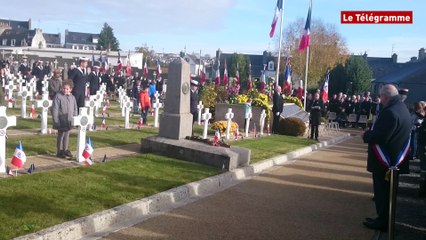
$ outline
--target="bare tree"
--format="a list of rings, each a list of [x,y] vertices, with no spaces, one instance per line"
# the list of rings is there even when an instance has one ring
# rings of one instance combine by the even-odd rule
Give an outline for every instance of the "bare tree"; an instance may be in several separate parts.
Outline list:
[[[319,20],[315,20],[311,22],[310,43],[310,54],[309,61],[308,84],[308,88],[314,88],[319,86],[323,80],[324,75],[328,69],[332,69],[339,64],[344,63],[349,56],[347,47],[344,40],[333,25],[329,24],[325,24]],[[306,50],[300,53],[298,50],[300,39],[303,33],[305,21],[304,19],[298,19],[286,29],[283,42],[283,52],[282,59],[285,59],[285,57],[290,56],[293,73],[293,79],[304,79],[306,60]],[[280,69],[284,69],[285,65],[285,61],[281,61]]]

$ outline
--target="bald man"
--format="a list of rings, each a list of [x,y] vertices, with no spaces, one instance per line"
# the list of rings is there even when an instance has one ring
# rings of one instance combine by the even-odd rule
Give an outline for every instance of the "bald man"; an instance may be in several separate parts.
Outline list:
[[[401,155],[401,162],[398,166],[400,174],[404,174],[409,173],[409,166],[408,155],[405,150],[409,147],[409,143],[411,127],[410,113],[398,94],[398,89],[393,85],[389,84],[384,86],[380,91],[380,98],[383,108],[370,130],[365,131],[362,137],[365,143],[368,143],[368,150],[367,171],[372,173],[374,192],[374,199],[378,218],[367,218],[363,224],[367,227],[372,229],[386,231],[389,215],[389,193],[390,185],[388,180],[385,180],[385,175],[389,168],[384,162],[386,158],[391,160],[388,165],[395,166],[397,159]],[[381,152],[384,154],[379,154]]]

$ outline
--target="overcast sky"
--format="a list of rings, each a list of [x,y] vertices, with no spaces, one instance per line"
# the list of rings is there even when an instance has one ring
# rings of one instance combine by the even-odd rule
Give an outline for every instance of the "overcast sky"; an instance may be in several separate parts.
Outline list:
[[[42,28],[45,33],[64,33],[65,29],[76,32],[99,33],[105,22],[112,27],[122,49],[126,51],[146,44],[157,52],[180,52],[186,47],[186,51],[213,55],[218,48],[227,53],[260,53],[265,50],[276,51],[277,36],[271,40],[268,36],[277,0],[131,0],[121,1],[101,0],[84,1],[80,0],[66,1],[39,0],[35,1],[21,0],[23,1],[10,1],[2,6],[2,19],[26,20],[31,18],[33,28]],[[426,1],[422,0],[313,0],[313,8],[312,17],[334,25],[346,41],[349,51],[356,54],[367,52],[368,56],[391,57],[392,51],[398,54],[398,61],[408,61],[410,57],[418,55],[418,50],[426,45],[426,13]],[[413,11],[415,23],[406,25],[345,25],[340,23],[340,12],[346,10],[406,10]],[[284,29],[298,18],[306,19],[308,0],[286,0],[284,7]]]

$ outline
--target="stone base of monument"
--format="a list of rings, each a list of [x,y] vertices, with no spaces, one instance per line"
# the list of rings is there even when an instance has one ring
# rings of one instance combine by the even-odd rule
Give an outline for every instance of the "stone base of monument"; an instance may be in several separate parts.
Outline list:
[[[222,169],[232,170],[240,167],[249,166],[251,150],[244,148],[231,146],[231,148],[212,146],[202,143],[184,139],[177,140],[156,136],[141,139],[141,151],[144,153],[153,153],[178,159],[207,165]]]

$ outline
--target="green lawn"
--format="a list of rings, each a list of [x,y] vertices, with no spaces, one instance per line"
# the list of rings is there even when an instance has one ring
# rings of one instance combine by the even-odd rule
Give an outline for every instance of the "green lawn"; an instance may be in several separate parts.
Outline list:
[[[94,165],[90,167],[81,167],[38,173],[11,178],[1,179],[0,184],[0,197],[1,201],[0,208],[0,239],[8,239],[33,232],[67,221],[136,200],[194,181],[218,174],[220,170],[211,167],[149,154],[137,157],[130,157],[115,161]]]
[[[183,184],[219,174],[220,170],[205,166],[150,154],[145,154],[137,157],[129,157],[87,167],[81,167],[43,172],[15,177],[11,177],[0,180],[0,223],[0,239],[8,239],[34,232],[67,221],[149,196]],[[230,144],[251,149],[251,164],[265,159],[292,151],[316,143],[308,139],[276,135],[247,140],[231,141]],[[141,143],[139,139],[158,134],[158,129],[145,127],[141,129],[117,129],[105,131],[87,132],[87,136],[91,137],[95,150],[104,147]],[[14,136],[10,135],[7,141],[6,155],[9,160],[18,142],[22,141],[26,155],[52,154],[56,153],[56,135],[30,135]],[[111,118],[107,118],[107,125],[124,125],[124,120],[119,115],[118,104],[114,103],[110,111]],[[17,129],[40,129],[40,121],[36,119],[17,119]],[[70,138],[70,149],[76,149],[76,134],[72,134]],[[199,126],[195,126],[194,131],[195,135],[201,135],[203,129]],[[133,125],[137,123],[139,116],[131,117]],[[209,129],[209,137],[213,137],[214,131]],[[95,122],[100,126],[100,117]],[[17,109],[10,111],[20,114]],[[152,125],[152,116],[148,119]]]
[[[231,142],[231,145],[233,145],[246,148],[251,149],[251,163],[255,163],[275,156],[281,155],[312,144],[317,143],[311,139],[294,137],[279,135],[270,135],[272,136],[263,137],[255,139],[247,139]]]

